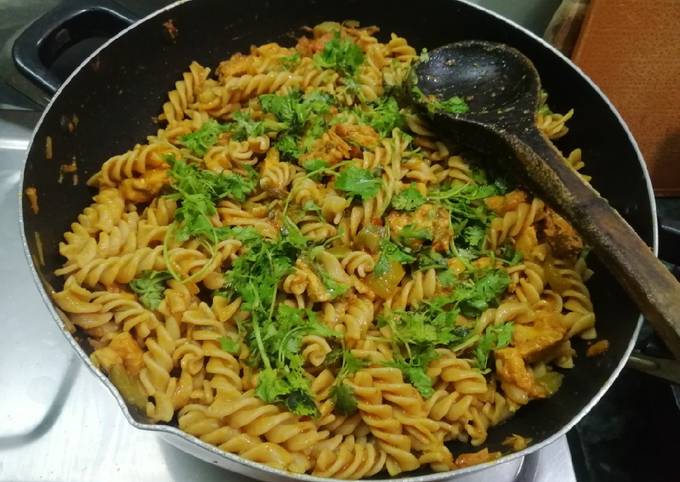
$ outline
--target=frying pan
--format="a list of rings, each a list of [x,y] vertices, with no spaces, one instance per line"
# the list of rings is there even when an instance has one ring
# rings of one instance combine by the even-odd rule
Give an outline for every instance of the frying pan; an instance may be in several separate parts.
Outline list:
[[[40,210],[35,215],[24,198],[22,206],[24,245],[44,302],[76,352],[113,394],[129,422],[138,429],[163,433],[172,444],[209,462],[261,480],[328,480],[285,473],[226,453],[178,430],[174,424],[151,425],[144,415],[127,405],[111,382],[90,363],[85,335],[65,331],[65,320],[52,303],[49,293],[63,284],[52,272],[63,263],[57,248],[63,234],[94,193],[84,184],[59,183],[61,164],[76,158],[81,181],[95,173],[106,159],[127,149],[158,129],[153,119],[160,111],[167,94],[193,59],[212,68],[236,51],[247,51],[250,45],[274,41],[291,46],[302,27],[328,20],[357,19],[364,25],[379,25],[383,36],[396,31],[419,50],[465,39],[478,39],[507,43],[527,55],[538,69],[554,111],[564,112],[573,107],[576,113],[568,134],[557,146],[566,151],[581,146],[593,186],[607,198],[655,251],[657,242],[655,207],[649,177],[640,153],[625,123],[600,90],[571,62],[539,38],[519,26],[477,6],[457,0],[422,0],[408,6],[386,0],[342,0],[324,1],[310,0],[227,2],[216,0],[180,1],[154,13],[123,30],[91,55],[62,83],[45,64],[51,63],[47,41],[59,40],[60,31],[90,15],[89,26],[106,18],[101,35],[132,21],[131,16],[115,4],[99,0],[95,7],[70,6],[40,19],[15,43],[14,56],[20,71],[53,95],[35,130],[24,172],[23,187],[37,187]],[[561,389],[550,399],[534,401],[507,422],[490,430],[486,445],[491,450],[502,450],[501,441],[513,432],[533,439],[530,447],[492,462],[455,471],[458,476],[534,452],[567,432],[599,400],[621,370],[632,349],[641,323],[640,314],[602,264],[591,258],[595,274],[588,285],[594,302],[599,336],[610,341],[610,348],[602,357],[586,358],[584,344],[576,341],[576,367],[568,372]],[[427,481],[449,478],[454,474],[422,471],[399,479]],[[52,138],[53,160],[45,159],[46,137]],[[452,444],[452,452],[470,451],[470,446]],[[79,120],[75,129],[67,128],[74,115]],[[176,28],[175,36],[167,29],[169,20]],[[37,249],[36,232],[42,244],[42,256]]]

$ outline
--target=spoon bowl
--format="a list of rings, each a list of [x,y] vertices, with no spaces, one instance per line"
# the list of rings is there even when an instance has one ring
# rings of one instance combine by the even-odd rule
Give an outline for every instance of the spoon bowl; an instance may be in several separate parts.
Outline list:
[[[443,100],[458,97],[464,100],[469,110],[464,113],[457,113],[460,117],[496,125],[500,127],[519,122],[526,124],[533,123],[535,111],[538,105],[540,85],[539,75],[533,65],[525,56],[515,49],[502,44],[471,40],[447,45],[430,52],[428,61],[419,63],[415,69],[417,84],[425,96],[433,96]]]
[[[501,169],[514,175],[564,217],[594,249],[597,254],[637,305],[675,356],[680,360],[680,284],[658,260],[630,226],[565,160],[563,156],[535,125],[541,83],[539,74],[529,59],[517,50],[507,45],[483,41],[462,41],[435,49],[415,66],[408,90],[414,103],[432,118],[434,128],[444,137],[485,152],[500,165]]]

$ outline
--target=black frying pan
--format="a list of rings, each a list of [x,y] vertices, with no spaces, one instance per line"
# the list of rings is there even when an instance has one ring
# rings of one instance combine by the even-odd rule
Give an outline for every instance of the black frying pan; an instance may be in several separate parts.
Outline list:
[[[63,282],[52,273],[62,263],[57,248],[64,232],[94,194],[81,182],[97,171],[106,158],[128,149],[158,128],[153,119],[159,112],[168,92],[193,59],[212,67],[236,51],[246,51],[250,45],[274,41],[291,45],[303,26],[326,20],[357,19],[364,25],[379,25],[384,37],[395,31],[417,48],[432,48],[461,39],[479,39],[507,43],[527,55],[537,67],[554,111],[564,112],[573,107],[576,113],[568,135],[557,144],[565,151],[581,146],[594,187],[615,206],[648,244],[656,246],[655,210],[649,179],[636,144],[616,111],[594,84],[560,54],[524,29],[476,6],[452,0],[421,0],[406,7],[391,1],[336,0],[323,2],[314,0],[229,2],[216,0],[197,0],[176,4],[149,17],[117,37],[85,62],[57,91],[35,131],[24,174],[24,188],[32,186],[38,189],[40,211],[36,216],[23,201],[23,219],[25,239],[43,295],[59,323],[58,315],[45,293]],[[574,342],[578,355],[575,368],[568,371],[561,389],[550,399],[532,402],[507,422],[490,430],[487,446],[492,450],[502,449],[500,442],[514,432],[533,439],[533,445],[526,451],[535,450],[568,430],[599,400],[627,359],[640,326],[639,313],[613,278],[596,259],[589,260],[596,274],[589,283],[595,307],[599,335],[610,341],[610,348],[602,357],[586,358],[584,343]],[[78,22],[78,15],[63,9],[59,17],[48,17],[27,33],[29,46],[19,43],[14,47],[15,60],[24,73],[46,89],[57,89],[59,82],[44,66],[49,53],[35,54],[35,42],[54,34],[64,21]],[[86,9],[87,14],[109,19],[108,28],[129,22],[129,15],[110,3],[103,9]],[[58,183],[60,165],[77,159],[81,183],[76,187]],[[180,443],[202,458],[217,458],[216,453],[189,437]],[[240,462],[241,468],[230,463],[220,464],[262,478],[272,469],[252,468],[258,464]],[[124,409],[132,424],[150,430],[142,415]],[[54,159],[45,160],[45,137],[52,136]],[[43,243],[44,265],[37,263],[36,231]],[[69,133],[66,120],[75,114],[79,121],[76,129]],[[172,19],[178,35],[173,39],[163,24]],[[85,360],[88,345],[72,343]],[[470,448],[452,446],[456,453]],[[100,376],[114,393],[113,386]]]

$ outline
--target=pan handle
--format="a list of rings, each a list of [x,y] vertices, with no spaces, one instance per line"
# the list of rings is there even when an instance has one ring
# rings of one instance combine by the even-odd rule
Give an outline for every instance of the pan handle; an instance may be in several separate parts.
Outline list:
[[[54,94],[65,79],[87,56],[106,40],[138,20],[137,16],[125,8],[111,0],[76,0],[62,3],[32,23],[18,36],[13,45],[12,56],[19,71],[32,82],[50,95]]]

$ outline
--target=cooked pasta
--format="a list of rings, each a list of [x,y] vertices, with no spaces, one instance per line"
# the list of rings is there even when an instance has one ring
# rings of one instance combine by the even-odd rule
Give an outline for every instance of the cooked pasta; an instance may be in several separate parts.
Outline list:
[[[595,339],[595,315],[586,282],[589,276],[583,243],[570,226],[539,199],[507,179],[490,179],[470,153],[439,138],[426,118],[394,97],[418,56],[415,49],[395,33],[381,42],[374,27],[326,22],[314,27],[291,48],[269,43],[232,56],[212,71],[194,61],[171,91],[159,117],[162,127],[145,142],[107,160],[87,184],[99,190],[58,246],[66,262],[56,273],[64,278],[63,288],[52,297],[92,346],[91,361],[109,376],[130,404],[151,422],[171,424],[225,451],[284,470],[326,477],[357,479],[385,472],[392,476],[424,467],[441,472],[492,460],[502,455],[482,447],[490,429],[533,400],[549,397],[559,389],[564,369],[573,366],[572,338]],[[565,135],[572,111],[562,115],[549,111],[544,95],[535,121],[551,140]],[[451,453],[450,440],[481,448],[467,453]],[[578,149],[565,159],[576,171],[584,165]]]

